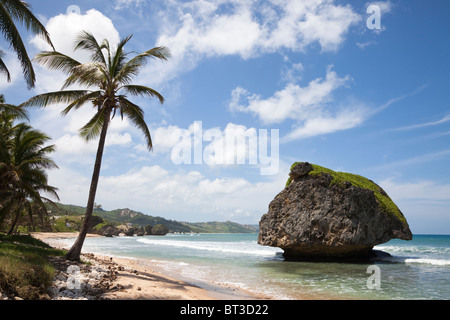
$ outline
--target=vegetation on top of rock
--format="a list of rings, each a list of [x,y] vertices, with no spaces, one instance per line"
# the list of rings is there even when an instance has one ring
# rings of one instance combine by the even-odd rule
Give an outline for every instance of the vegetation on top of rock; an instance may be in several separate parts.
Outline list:
[[[339,187],[344,187],[346,182],[350,183],[354,186],[363,189],[368,189],[373,191],[378,202],[381,208],[388,214],[396,218],[402,222],[406,224],[406,219],[396,205],[390,198],[383,190],[382,188],[372,181],[360,175],[342,172],[335,171],[318,165],[312,164],[313,170],[309,172],[309,176],[314,176],[324,174],[330,174],[333,179],[330,184],[330,186],[335,185]],[[292,181],[290,176],[286,184],[286,187],[290,185]],[[291,170],[298,164],[302,162],[296,162],[291,166]]]

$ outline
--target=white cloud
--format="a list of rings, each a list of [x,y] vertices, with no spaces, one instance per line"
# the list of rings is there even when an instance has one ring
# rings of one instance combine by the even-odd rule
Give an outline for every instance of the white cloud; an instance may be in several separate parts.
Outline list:
[[[97,144],[93,141],[87,142],[78,135],[69,134],[65,134],[54,141],[57,149],[56,150],[58,156],[69,155],[81,155],[92,154],[96,152],[97,148]],[[79,160],[69,157],[66,158],[69,160],[77,161]]]
[[[159,83],[176,77],[179,73],[192,70],[203,58],[208,57],[230,55],[238,55],[244,59],[248,59],[264,53],[280,52],[283,48],[295,51],[303,51],[309,46],[315,43],[319,44],[322,51],[335,51],[339,49],[349,31],[351,26],[361,21],[361,16],[354,12],[350,5],[337,5],[334,0],[327,0],[247,1],[208,1],[204,0],[185,2],[172,1],[159,13],[162,21],[156,45],[162,45],[170,48],[173,57],[162,69],[159,65],[152,67],[151,74],[160,74]]]
[[[173,125],[170,125],[165,127],[159,127],[153,130],[152,131],[152,140],[155,141],[153,148],[155,153],[170,153],[171,149],[179,142],[179,137],[181,137],[186,130]],[[192,131],[189,131],[190,135]]]
[[[329,115],[325,117],[312,117],[306,120],[303,125],[295,129],[283,138],[282,141],[285,142],[314,136],[321,135],[353,128],[361,124],[365,120],[366,116],[364,113],[363,109],[357,110],[359,109],[350,110],[352,109],[341,109],[337,115]]]
[[[128,8],[132,6],[136,7],[140,7],[144,2],[145,4],[145,0],[116,0],[116,4],[114,8],[115,10],[119,10],[124,8]]]
[[[394,4],[389,0],[385,1],[380,1],[370,2],[366,4],[366,8],[367,7],[370,5],[375,5],[379,7],[382,15],[383,14],[390,13],[393,9],[394,8]]]
[[[3,53],[3,57],[2,59],[8,70],[10,74],[11,81],[7,83],[7,77],[3,74],[1,74],[0,79],[0,90],[4,90],[11,86],[13,86],[19,79],[23,78],[22,71],[20,63],[17,58],[17,54],[14,52],[0,47],[0,49]],[[5,95],[6,100],[9,98]]]
[[[325,134],[352,128],[359,125],[364,121],[368,114],[367,110],[362,104],[352,101],[351,104],[344,107],[337,105],[330,107],[329,104],[333,101],[332,94],[338,89],[346,86],[351,79],[349,76],[339,77],[335,71],[328,67],[326,77],[313,80],[307,86],[303,87],[293,83],[288,83],[285,88],[274,93],[271,97],[263,99],[258,95],[249,93],[245,88],[237,87],[232,91],[229,106],[230,111],[251,113],[267,124],[281,123],[287,120],[293,120],[295,124],[292,131],[281,140],[285,142],[293,140]]]
[[[394,178],[388,178],[378,183],[396,204],[405,216],[409,224],[413,234],[426,234],[430,233],[439,234],[448,234],[448,228],[450,221],[450,184],[441,183],[429,180],[424,180],[403,182],[399,181]]]
[[[256,115],[265,123],[280,123],[287,119],[298,120],[304,121],[310,119],[313,114],[319,114],[323,111],[321,107],[323,104],[331,100],[331,93],[335,90],[347,84],[350,79],[349,75],[343,78],[338,77],[337,73],[328,67],[325,79],[319,78],[312,81],[305,87],[301,87],[295,83],[290,83],[282,90],[275,92],[273,96],[263,100],[259,95],[251,94],[244,89],[239,87],[233,90],[232,97],[229,107],[231,111],[235,111],[248,112]],[[248,101],[247,105],[240,104],[243,95]]]
[[[449,114],[440,119],[440,120],[422,123],[408,126],[396,128],[387,130],[388,131],[406,131],[423,128],[433,126],[435,126],[449,122],[450,122],[450,114]]]
[[[421,201],[425,200],[432,201],[443,201],[450,202],[450,184],[440,184],[436,182],[432,181],[426,180],[415,182],[405,182],[403,183],[395,181],[393,177],[380,182],[380,184],[390,197],[397,200],[404,200]]]
[[[364,50],[366,47],[377,44],[377,42],[376,41],[368,40],[370,41],[362,42],[357,42],[356,44],[360,49]]]
[[[54,143],[57,147],[58,156],[68,155],[67,160],[72,161],[78,161],[78,157],[72,158],[73,155],[83,156],[84,155],[93,155],[97,151],[98,143],[98,139],[96,139],[86,142],[86,140],[79,135],[79,129],[81,128],[89,121],[93,114],[87,113],[88,117],[82,112],[74,112],[72,117],[67,119],[66,127],[62,129],[67,133],[56,139]],[[132,137],[130,133],[126,132],[130,127],[129,122],[125,117],[123,121],[119,118],[114,118],[109,125],[108,132],[105,143],[106,147],[110,146],[119,145],[126,146],[132,144]]]
[[[283,189],[287,176],[286,171],[266,182],[252,183],[242,178],[208,178],[197,171],[189,171],[171,172],[159,166],[145,166],[138,169],[133,169],[121,175],[105,177],[101,177],[96,201],[107,208],[121,208],[125,206],[130,206],[134,209],[153,215],[160,215],[174,219],[192,221],[194,219],[204,221],[232,219],[243,222],[257,222],[262,215],[267,211],[268,205],[275,195]],[[88,195],[82,195],[74,198],[86,197]]]
[[[74,40],[79,33],[84,30],[91,32],[100,43],[104,39],[108,39],[113,46],[119,42],[119,35],[117,31],[114,27],[113,22],[99,11],[95,9],[91,9],[84,14],[74,14],[76,13],[63,14],[50,18],[45,27],[49,34],[53,44],[56,50],[65,54],[73,55],[74,53],[80,60],[87,61],[90,55],[79,53],[83,51],[74,52]],[[50,46],[43,40],[39,37],[35,36],[31,41],[39,50],[51,50]]]

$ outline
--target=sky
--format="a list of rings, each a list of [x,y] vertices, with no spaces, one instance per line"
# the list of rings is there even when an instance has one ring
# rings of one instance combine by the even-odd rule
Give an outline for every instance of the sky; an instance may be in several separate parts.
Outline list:
[[[83,61],[90,60],[84,51],[73,51],[75,37],[82,30],[91,31],[99,42],[106,38],[114,45],[126,36],[133,35],[126,48],[131,54],[138,54],[157,46],[166,46],[173,56],[167,61],[150,60],[134,80],[135,84],[150,86],[164,96],[165,104],[153,99],[132,99],[145,110],[145,119],[152,135],[154,149],[150,152],[146,149],[144,137],[127,119],[113,118],[108,135],[96,200],[104,209],[129,208],[148,214],[181,221],[232,221],[248,224],[257,224],[273,198],[284,188],[292,162],[307,161],[339,171],[360,174],[376,182],[388,193],[406,217],[413,234],[450,234],[450,2],[446,0],[393,0],[372,2],[362,1],[306,0],[237,1],[223,0],[170,1],[146,0],[60,0],[30,0],[33,12],[46,27],[57,50]],[[86,106],[64,117],[60,115],[63,105],[54,105],[29,111],[31,124],[49,135],[57,148],[52,157],[60,168],[49,172],[49,184],[56,187],[62,203],[85,206],[98,141],[84,142],[78,135],[80,129],[93,115],[92,107]],[[9,103],[20,104],[36,94],[60,90],[66,75],[34,64],[37,77],[36,87],[28,91],[14,54],[2,38],[0,47],[6,54],[4,60],[12,75],[12,82],[0,81],[0,91]],[[30,57],[50,48],[39,38],[22,29],[22,35]],[[236,137],[236,149],[224,147],[224,142]]]

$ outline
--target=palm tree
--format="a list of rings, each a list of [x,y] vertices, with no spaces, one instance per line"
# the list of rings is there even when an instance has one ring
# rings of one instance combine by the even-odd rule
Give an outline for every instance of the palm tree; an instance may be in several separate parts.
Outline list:
[[[91,33],[82,30],[75,42],[75,50],[86,50],[90,52],[92,61],[87,63],[81,63],[70,57],[58,52],[43,52],[34,59],[49,69],[62,70],[68,74],[61,91],[47,93],[36,96],[26,102],[21,106],[44,106],[55,103],[69,104],[62,112],[63,116],[67,114],[73,109],[77,109],[90,102],[95,108],[96,112],[90,121],[80,129],[80,134],[88,141],[99,136],[99,141],[90,188],[85,218],[78,237],[65,258],[72,260],[79,260],[81,251],[89,226],[94,204],[107,132],[110,122],[116,113],[127,116],[136,127],[142,131],[146,139],[148,149],[152,150],[152,142],[149,130],[144,119],[144,111],[137,105],[128,100],[127,95],[154,97],[158,98],[161,104],[165,101],[162,95],[153,89],[145,86],[130,84],[133,77],[137,75],[148,59],[153,58],[167,60],[170,56],[169,50],[164,47],[156,47],[140,54],[128,60],[124,47],[131,38],[130,35],[119,42],[116,49],[112,52],[109,42],[105,39],[100,45]],[[97,90],[63,90],[74,84],[89,88],[94,88]]]
[[[28,120],[29,120],[26,111],[22,109],[22,108],[15,105],[5,103],[5,99],[3,94],[0,94],[0,121],[2,121],[1,117],[11,117],[15,120],[24,118]]]
[[[33,14],[31,11],[31,7],[27,2],[19,0],[0,0],[0,29],[5,39],[16,53],[21,65],[28,88],[34,87],[36,79],[33,68],[24,44],[15,24],[17,22],[25,26],[27,30],[31,30],[35,34],[40,36],[54,49],[48,33],[45,28]],[[9,82],[10,80],[10,75],[8,70],[2,59],[2,55],[0,52],[0,72],[5,74]]]
[[[33,221],[33,213],[37,213],[41,218],[47,211],[46,202],[54,203],[49,199],[41,195],[42,192],[47,193],[58,199],[57,188],[48,185],[47,178],[46,169],[57,168],[56,164],[47,155],[55,150],[53,145],[43,146],[50,138],[41,132],[24,123],[13,126],[12,122],[15,117],[1,113],[0,115],[0,197],[1,201],[0,206],[0,226],[7,217],[11,217],[11,225],[8,234],[12,233],[23,214],[28,214],[30,221]]]

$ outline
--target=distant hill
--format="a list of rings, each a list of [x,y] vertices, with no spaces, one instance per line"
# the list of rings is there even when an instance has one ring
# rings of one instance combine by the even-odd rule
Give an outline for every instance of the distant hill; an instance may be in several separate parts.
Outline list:
[[[143,226],[161,224],[167,226],[171,232],[198,233],[255,233],[259,230],[253,225],[244,225],[234,222],[229,221],[223,222],[201,222],[197,223],[185,222],[181,222],[174,220],[170,220],[157,216],[148,215],[127,208],[123,209],[117,209],[109,211],[98,208],[94,210],[94,215],[100,216],[102,219],[118,225],[123,224],[130,223],[136,226]],[[56,208],[52,209],[51,216],[77,216],[84,215],[86,208],[81,206],[62,204],[58,203]]]
[[[193,232],[202,233],[255,233],[258,231],[255,227],[248,225],[241,225],[241,224],[229,221],[223,222],[217,222],[210,222],[192,223],[184,222],[182,223],[190,227]]]

